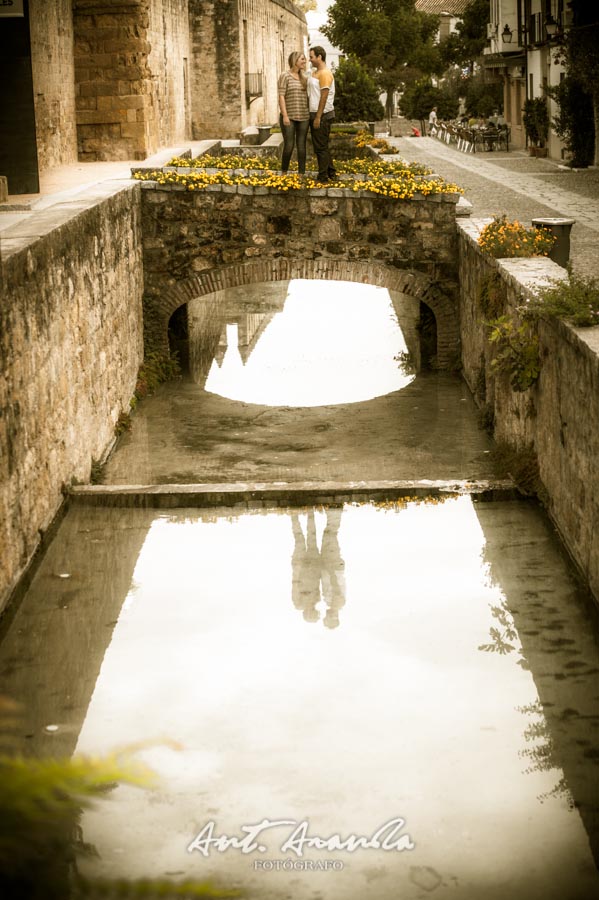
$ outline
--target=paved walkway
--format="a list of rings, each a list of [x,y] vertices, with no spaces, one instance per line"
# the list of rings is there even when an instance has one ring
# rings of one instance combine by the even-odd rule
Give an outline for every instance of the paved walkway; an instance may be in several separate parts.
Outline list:
[[[571,258],[576,272],[599,276],[599,260],[597,250],[599,226],[599,170],[594,168],[576,171],[566,170],[554,161],[532,158],[522,151],[465,154],[433,138],[406,138],[387,138],[391,144],[397,146],[404,160],[424,163],[443,177],[461,186],[465,192],[465,196],[473,205],[472,216],[487,217],[505,213],[508,217],[529,224],[533,217],[573,217],[576,221],[571,234]]]

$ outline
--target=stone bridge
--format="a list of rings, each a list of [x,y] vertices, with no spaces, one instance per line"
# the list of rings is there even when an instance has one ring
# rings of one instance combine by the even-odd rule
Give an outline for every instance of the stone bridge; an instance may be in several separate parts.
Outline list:
[[[456,208],[457,194],[448,193],[398,200],[368,192],[334,188],[283,192],[262,186],[216,185],[193,193],[179,185],[142,182],[142,223],[144,270],[144,322],[146,349],[167,349],[169,319],[175,310],[189,301],[234,286],[293,279],[324,279],[366,283],[417,297],[433,311],[437,328],[437,357],[440,367],[448,367],[459,353],[459,333]]]

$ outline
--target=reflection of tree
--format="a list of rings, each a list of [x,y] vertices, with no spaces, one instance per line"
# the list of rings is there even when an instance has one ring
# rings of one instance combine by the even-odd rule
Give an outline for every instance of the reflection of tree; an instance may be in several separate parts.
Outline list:
[[[394,358],[398,363],[401,370],[404,375],[414,375],[418,373],[418,364],[413,354],[408,351],[400,351]]]
[[[523,772],[528,774],[562,768],[555,760],[557,756],[549,726],[544,716],[543,710],[540,702],[537,699],[534,703],[515,708],[522,713],[538,717],[536,721],[530,722],[524,730],[524,738],[527,743],[540,742],[518,752],[520,757],[528,759],[531,763]],[[517,662],[524,670],[529,668],[521,646],[517,648],[511,641],[517,642],[518,634],[514,622],[504,599],[499,606],[491,606],[491,612],[499,627],[490,626],[491,643],[479,645],[478,650],[506,655],[517,649],[521,655]],[[549,791],[538,796],[540,803],[551,797],[560,797],[566,800],[572,809],[574,802],[563,773],[556,785]]]
[[[317,607],[322,597],[327,607],[322,623],[330,629],[339,626],[339,609],[345,604],[345,588],[344,563],[340,550],[338,538],[342,509],[333,507],[326,510],[327,522],[324,530],[320,552],[317,543],[314,510],[310,510],[307,515],[306,535],[304,536],[297,514],[292,514],[291,518],[294,541],[294,550],[292,556],[292,600],[295,607],[303,612],[304,619],[309,622],[316,622],[321,618]]]
[[[478,649],[487,652],[494,652],[504,656],[516,649],[515,645],[509,642],[517,640],[518,635],[512,618],[504,599],[500,606],[491,606],[491,613],[500,627],[491,626],[489,630],[491,639],[490,643],[479,645]],[[522,647],[520,647],[518,652],[520,652],[521,656],[517,663],[524,669],[528,669],[528,665],[522,654]]]
[[[539,742],[531,747],[527,747],[519,752],[520,757],[530,761],[530,765],[524,770],[525,775],[535,772],[543,772],[555,769],[559,770],[561,766],[556,760],[556,750],[549,726],[545,718],[540,702],[538,700],[531,704],[516,707],[518,712],[537,717],[536,721],[530,722],[524,730],[524,738],[528,743]],[[572,810],[575,806],[575,801],[569,789],[563,773],[556,785],[550,791],[540,794],[538,798],[541,802],[552,797],[564,799]]]

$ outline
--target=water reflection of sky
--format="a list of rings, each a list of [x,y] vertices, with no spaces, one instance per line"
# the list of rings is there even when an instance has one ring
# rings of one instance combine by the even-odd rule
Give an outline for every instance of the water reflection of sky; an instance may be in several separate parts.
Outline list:
[[[475,890],[465,896],[566,898],[573,871],[585,890],[594,883],[588,841],[577,812],[550,791],[563,774],[557,769],[525,771],[522,707],[539,702],[533,677],[513,656],[480,652],[495,622],[489,609],[504,600],[483,559],[485,539],[470,498],[462,497],[434,505],[346,506],[331,519],[326,509],[297,513],[277,511],[203,521],[156,519],[150,530],[135,569],[134,584],[114,631],[79,740],[78,750],[98,753],[120,743],[166,738],[182,743],[181,752],[158,746],[142,754],[164,779],[157,794],[120,786],[102,812],[85,813],[84,836],[98,846],[107,870],[147,875],[173,871],[263,882],[238,851],[205,858],[185,853],[190,839],[211,819],[218,821],[217,833],[240,834],[240,827],[267,818],[309,819],[314,834],[367,834],[394,816],[404,816],[417,848],[409,854],[365,853],[345,857],[346,871],[334,874],[335,896],[364,898],[371,867],[379,867],[377,898],[416,897],[412,872],[475,886],[507,882],[514,888],[502,894]],[[337,603],[339,627],[327,628],[326,568],[343,571],[342,602]],[[310,596],[318,595],[315,615],[306,617],[294,599],[294,579],[303,578]],[[314,572],[299,575],[297,526],[307,546],[312,539]],[[323,562],[327,526],[335,533],[334,564]],[[311,876],[293,891],[295,897],[309,896],[315,883]],[[282,829],[269,838],[269,858],[277,858]]]
[[[388,291],[367,284],[291,281],[283,309],[271,318],[245,362],[238,347],[239,329],[236,323],[226,324],[226,351],[221,362],[213,362],[205,384],[205,390],[230,399],[263,405],[308,407],[364,401],[399,390],[411,382],[415,375],[405,373],[394,357],[408,348]]]

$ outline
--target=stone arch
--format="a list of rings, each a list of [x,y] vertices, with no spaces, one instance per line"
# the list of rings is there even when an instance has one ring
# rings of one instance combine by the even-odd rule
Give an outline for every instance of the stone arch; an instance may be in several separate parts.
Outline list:
[[[460,342],[456,286],[451,283],[432,282],[428,276],[415,270],[395,268],[384,264],[321,257],[317,259],[290,259],[282,258],[261,260],[207,270],[175,284],[169,284],[159,296],[147,295],[144,299],[145,343],[147,349],[168,351],[168,322],[175,310],[194,299],[229,288],[257,283],[301,279],[313,280],[317,279],[356,282],[385,288],[412,296],[424,302],[434,313],[437,324],[437,354],[440,367],[448,367],[459,351]]]

